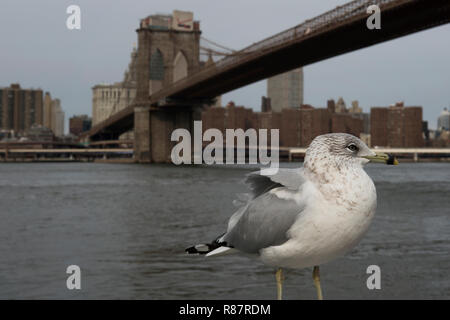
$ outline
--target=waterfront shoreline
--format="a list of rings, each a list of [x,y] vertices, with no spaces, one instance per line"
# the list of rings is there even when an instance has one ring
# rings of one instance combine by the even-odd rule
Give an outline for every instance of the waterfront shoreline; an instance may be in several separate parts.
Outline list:
[[[0,163],[98,163],[121,164],[142,164],[131,158],[119,158],[115,159],[10,159],[6,160],[4,159],[0,159]],[[401,163],[450,163],[450,157],[445,158],[420,158],[416,161],[411,158],[400,158],[399,161]],[[298,159],[294,159],[291,161],[282,159],[279,163],[303,163],[303,161]],[[171,162],[166,162],[166,164],[171,164]],[[201,165],[205,165],[203,162]]]

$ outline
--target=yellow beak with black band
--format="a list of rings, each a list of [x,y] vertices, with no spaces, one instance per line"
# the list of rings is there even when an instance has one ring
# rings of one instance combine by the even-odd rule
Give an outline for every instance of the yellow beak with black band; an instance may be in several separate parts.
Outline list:
[[[375,155],[376,154],[375,156],[363,156],[363,158],[365,158],[369,160],[371,162],[379,163],[383,163],[389,165],[398,165],[398,160],[392,155],[387,154],[379,152],[378,154],[376,151]]]

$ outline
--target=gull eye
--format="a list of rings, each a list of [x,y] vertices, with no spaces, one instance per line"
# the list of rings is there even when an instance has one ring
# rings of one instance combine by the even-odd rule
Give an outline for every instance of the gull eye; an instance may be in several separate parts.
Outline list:
[[[348,145],[347,148],[349,150],[353,152],[354,152],[358,151],[358,147],[353,143],[352,143]]]

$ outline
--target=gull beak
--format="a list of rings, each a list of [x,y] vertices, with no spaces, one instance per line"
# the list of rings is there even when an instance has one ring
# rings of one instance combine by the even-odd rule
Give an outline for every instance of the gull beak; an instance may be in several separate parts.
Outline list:
[[[389,165],[398,165],[398,160],[392,155],[387,154],[379,152],[375,152],[375,155],[373,156],[363,156],[363,158],[365,158],[369,160],[371,162],[379,163],[383,163]]]

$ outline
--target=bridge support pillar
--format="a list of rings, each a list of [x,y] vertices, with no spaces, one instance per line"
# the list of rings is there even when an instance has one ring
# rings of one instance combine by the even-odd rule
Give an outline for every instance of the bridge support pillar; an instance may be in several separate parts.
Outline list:
[[[135,138],[134,147],[134,157],[136,162],[143,163],[147,163],[151,161],[150,152],[150,111],[148,107],[135,107],[134,118],[134,140]]]
[[[171,153],[173,146],[178,142],[172,142],[171,137],[172,133],[175,129],[182,128],[189,130],[192,136],[193,128],[193,120],[200,120],[201,114],[198,108],[192,107],[172,107],[165,109],[161,109],[157,110],[146,107],[135,107],[135,134],[134,153],[135,161],[141,163],[171,163]]]

